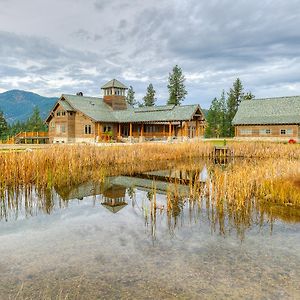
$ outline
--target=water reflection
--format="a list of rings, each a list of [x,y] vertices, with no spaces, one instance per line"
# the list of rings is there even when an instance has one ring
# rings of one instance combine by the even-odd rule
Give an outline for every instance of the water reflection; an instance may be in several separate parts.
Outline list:
[[[268,225],[272,233],[273,223],[277,219],[287,222],[300,222],[300,212],[296,209],[256,202],[255,200],[246,202],[245,206],[237,208],[233,205],[224,201],[214,202],[207,192],[212,187],[206,162],[202,162],[183,168],[174,168],[120,176],[108,177],[102,182],[84,182],[76,186],[56,186],[52,189],[38,190],[33,187],[24,189],[12,190],[6,190],[1,194],[0,209],[0,221],[9,221],[33,217],[42,214],[49,214],[58,209],[67,208],[70,202],[82,200],[89,197],[93,205],[100,203],[102,207],[115,215],[124,209],[139,208],[138,211],[147,228],[150,228],[152,240],[155,240],[158,224],[157,220],[167,223],[170,235],[174,234],[175,230],[183,226],[184,222],[196,223],[205,218],[210,225],[211,231],[227,237],[233,230],[243,241],[246,232],[254,226],[264,227]],[[222,168],[226,168],[228,162],[218,162]]]

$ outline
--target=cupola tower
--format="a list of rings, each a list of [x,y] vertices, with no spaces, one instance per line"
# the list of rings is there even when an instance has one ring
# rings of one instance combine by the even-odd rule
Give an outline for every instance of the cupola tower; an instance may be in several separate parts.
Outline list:
[[[115,79],[112,79],[100,88],[102,89],[104,94],[103,97],[103,101],[107,104],[113,108],[113,110],[123,110],[127,109],[126,98],[126,91],[128,88],[123,84],[119,81]]]

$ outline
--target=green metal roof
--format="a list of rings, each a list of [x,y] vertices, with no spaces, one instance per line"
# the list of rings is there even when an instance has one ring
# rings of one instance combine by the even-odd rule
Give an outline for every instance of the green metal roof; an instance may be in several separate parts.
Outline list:
[[[103,99],[94,97],[89,97],[63,94],[59,101],[66,102],[76,111],[78,110],[95,121],[110,122],[117,122],[117,119],[114,117],[112,108],[110,106],[103,102]]]
[[[236,125],[240,125],[269,124],[300,124],[300,96],[293,96],[289,97],[267,98],[263,99],[247,100],[242,101],[234,118],[232,124]]]
[[[61,97],[58,102],[58,104],[60,104],[63,108],[64,110],[69,111],[74,111],[74,108],[72,107],[71,106],[67,101],[64,101]]]
[[[127,110],[119,110],[115,111],[100,98],[63,94],[59,100],[58,103],[62,105],[65,110],[70,111],[79,111],[81,112],[95,121],[100,122],[125,123],[132,122],[132,123],[143,122],[157,122],[182,121],[191,120],[198,109],[201,110],[199,105],[187,105],[177,106],[171,105],[136,108],[128,106]]]
[[[127,89],[127,87],[119,81],[115,79],[113,79],[111,80],[102,86],[101,89],[104,89],[114,87],[123,89]]]
[[[142,109],[138,108],[133,111],[128,110],[122,111],[114,111],[114,115],[119,123],[131,122],[135,123],[136,122],[159,122],[176,121],[180,121],[191,120],[194,114],[198,108],[200,109],[199,105],[185,105],[181,106],[175,106],[171,107],[169,106],[165,106],[166,110],[162,109],[156,110],[154,106],[143,111]]]

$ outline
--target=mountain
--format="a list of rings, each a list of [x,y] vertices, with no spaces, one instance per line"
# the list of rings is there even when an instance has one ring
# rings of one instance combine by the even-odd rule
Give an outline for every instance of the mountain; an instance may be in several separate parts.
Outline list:
[[[13,123],[17,121],[26,121],[32,113],[34,107],[36,106],[39,108],[40,112],[42,118],[45,119],[58,98],[54,98],[44,97],[34,93],[21,90],[11,90],[0,94],[0,108],[4,113],[6,119],[8,123]]]

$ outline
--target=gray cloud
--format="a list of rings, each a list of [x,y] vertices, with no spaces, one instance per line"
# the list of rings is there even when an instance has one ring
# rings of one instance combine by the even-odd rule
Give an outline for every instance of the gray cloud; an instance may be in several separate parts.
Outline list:
[[[208,108],[212,98],[219,95],[223,89],[228,89],[236,77],[241,78],[247,90],[253,91],[257,97],[296,94],[300,94],[300,31],[300,7],[297,0],[250,1],[242,0],[235,2],[228,0],[196,1],[155,0],[150,2],[138,0],[90,0],[86,1],[78,0],[72,5],[70,0],[52,1],[44,1],[43,6],[38,6],[36,0],[28,0],[24,5],[12,0],[6,3],[5,8],[0,14],[0,58],[1,91],[15,87],[31,89],[49,95],[58,95],[63,92],[73,92],[79,90],[95,95],[99,94],[99,86],[105,81],[116,77],[135,88],[137,97],[142,97],[148,84],[152,82],[157,91],[160,103],[165,103],[167,95],[167,82],[168,74],[174,65],[179,64],[183,69],[189,94],[185,103],[199,103]],[[14,20],[9,17],[12,12],[17,16]]]

